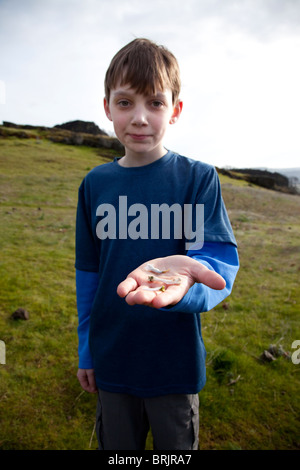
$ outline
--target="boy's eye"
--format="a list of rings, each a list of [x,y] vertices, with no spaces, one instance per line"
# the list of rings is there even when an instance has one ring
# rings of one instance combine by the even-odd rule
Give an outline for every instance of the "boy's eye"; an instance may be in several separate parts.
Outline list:
[[[158,108],[164,105],[163,104],[162,102],[158,100],[154,100],[152,103],[152,106],[156,107],[154,108]]]
[[[118,105],[121,107],[128,107],[129,105],[129,101],[127,100],[120,100],[119,102],[118,100]]]

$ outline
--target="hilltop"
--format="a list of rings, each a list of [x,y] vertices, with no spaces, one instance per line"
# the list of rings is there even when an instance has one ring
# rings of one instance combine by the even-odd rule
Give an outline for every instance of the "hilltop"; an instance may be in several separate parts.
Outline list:
[[[264,188],[283,192],[293,194],[299,194],[299,188],[298,190],[299,181],[297,177],[288,176],[288,174],[284,174],[277,171],[273,171],[257,169],[234,169],[230,170],[221,168],[217,168],[218,173],[228,176],[233,179],[242,180],[247,182]]]
[[[84,145],[90,147],[104,148],[111,149],[118,151],[123,151],[124,149],[123,145],[114,137],[108,136],[106,132],[102,130],[92,122],[81,121],[77,120],[62,124],[55,125],[54,127],[36,126],[19,124],[5,121],[0,126],[0,137],[16,137],[22,139],[35,139],[38,141],[41,139],[47,139],[53,142],[71,145]]]
[[[36,126],[19,124],[5,121],[0,126],[0,137],[15,137],[23,139],[35,139],[38,141],[41,139],[47,139],[53,142],[71,145],[84,145],[90,147],[105,148],[114,150],[120,152],[124,152],[124,147],[117,138],[109,136],[106,132],[98,127],[94,122],[76,120],[61,124],[58,124],[53,127]],[[257,169],[226,169],[216,167],[218,173],[229,177],[233,179],[242,180],[248,183],[268,189],[279,191],[292,194],[299,194],[299,179],[287,173],[285,174],[279,172]]]

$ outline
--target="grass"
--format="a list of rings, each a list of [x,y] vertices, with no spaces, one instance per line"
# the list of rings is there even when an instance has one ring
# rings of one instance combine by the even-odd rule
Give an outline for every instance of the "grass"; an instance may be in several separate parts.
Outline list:
[[[270,344],[281,345],[285,351],[291,352],[292,342],[299,337],[299,231],[299,196],[288,195],[246,185],[236,185],[221,177],[223,194],[238,242],[241,267],[232,294],[227,301],[210,312],[203,314],[203,334],[208,352],[208,384],[200,395],[202,404],[200,408],[202,416],[200,420],[202,431],[208,436],[201,445],[206,449],[299,449],[299,405],[296,398],[299,385],[299,366],[281,356],[271,363],[262,362],[259,357]],[[217,367],[215,356],[221,346],[227,360],[221,368]],[[231,385],[230,381],[240,378]]]
[[[11,138],[0,138],[1,177],[0,182],[1,219],[0,240],[1,249],[0,338],[6,344],[6,365],[0,364],[0,449],[56,449],[95,449],[97,445],[94,427],[96,397],[82,391],[76,377],[77,365],[77,322],[74,275],[74,228],[78,186],[89,169],[107,160],[107,150],[51,143],[45,140]],[[299,238],[300,232],[299,215],[300,197],[262,189],[221,175],[222,190],[239,246],[241,266],[232,295],[212,311],[202,314],[203,335],[207,350],[207,384],[200,394],[200,449],[299,449],[299,403],[297,399],[300,366],[282,356],[271,362],[263,362],[259,357],[270,344],[281,345],[284,350],[290,352],[293,341],[300,338],[299,323]],[[29,312],[29,321],[11,320],[11,315],[20,306]],[[152,439],[149,433],[147,448],[151,449]]]

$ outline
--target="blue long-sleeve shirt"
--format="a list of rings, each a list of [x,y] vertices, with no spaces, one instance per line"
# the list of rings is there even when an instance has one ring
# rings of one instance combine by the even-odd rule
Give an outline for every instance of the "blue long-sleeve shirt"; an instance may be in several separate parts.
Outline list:
[[[153,396],[170,393],[197,393],[205,384],[205,349],[202,338],[200,313],[211,309],[230,294],[239,265],[236,243],[222,198],[219,181],[215,169],[208,165],[168,152],[163,158],[149,165],[136,168],[123,168],[116,161],[97,167],[86,176],[79,190],[76,236],[76,278],[77,292],[79,352],[79,368],[95,368],[96,382],[98,387],[108,391],[130,393],[141,396]],[[142,306],[131,307],[115,293],[118,284],[134,269],[149,259],[183,253],[197,260],[224,277],[227,286],[222,290],[216,291],[201,284],[194,284],[178,304],[169,308],[157,310]],[[205,208],[197,212],[196,206]],[[192,224],[188,231],[187,220]],[[198,220],[199,213],[204,220]]]
[[[212,269],[222,275],[226,282],[226,287],[221,290],[214,290],[202,284],[194,284],[181,301],[167,310],[180,311],[187,313],[202,312],[206,312],[212,309],[230,295],[239,265],[237,250],[233,244],[207,243],[204,249],[194,252],[188,252],[188,256],[190,256],[204,265],[208,268]],[[86,369],[93,368],[93,364],[89,346],[89,323],[92,306],[96,293],[99,281],[99,274],[94,272],[89,272],[76,270],[77,307],[79,324],[78,327],[78,336],[79,342],[78,347],[79,363],[79,367]]]

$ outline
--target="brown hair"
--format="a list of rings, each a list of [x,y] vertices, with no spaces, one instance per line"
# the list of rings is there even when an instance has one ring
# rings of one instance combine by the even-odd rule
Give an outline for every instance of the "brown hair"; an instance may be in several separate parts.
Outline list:
[[[113,58],[106,73],[105,80],[105,95],[108,102],[110,97],[110,91],[120,83],[120,85],[129,84],[137,93],[146,94],[150,94],[154,93],[158,87],[163,91],[167,88],[172,90],[173,105],[178,101],[181,86],[178,62],[173,54],[163,46],[157,44],[147,39],[141,38],[137,38],[122,48]]]

